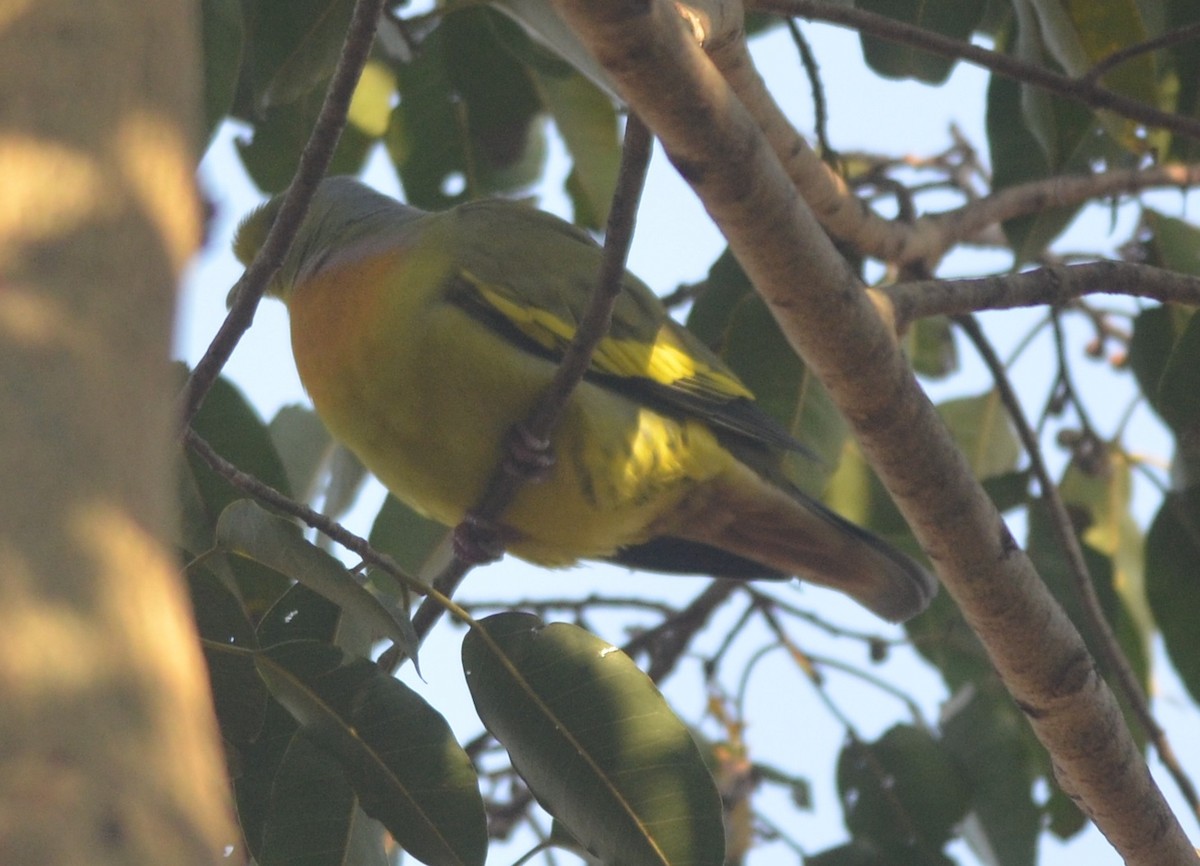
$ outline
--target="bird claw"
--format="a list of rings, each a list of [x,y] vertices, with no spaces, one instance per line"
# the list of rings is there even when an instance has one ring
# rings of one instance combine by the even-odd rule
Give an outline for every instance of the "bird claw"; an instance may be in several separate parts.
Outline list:
[[[472,513],[468,513],[452,532],[452,543],[454,554],[461,562],[473,566],[497,561],[504,555],[505,549],[503,534],[499,526],[491,521],[485,520]]]
[[[509,430],[504,467],[505,471],[511,475],[531,483],[537,483],[547,478],[556,461],[556,458],[549,439],[534,436],[524,424],[516,424]]]

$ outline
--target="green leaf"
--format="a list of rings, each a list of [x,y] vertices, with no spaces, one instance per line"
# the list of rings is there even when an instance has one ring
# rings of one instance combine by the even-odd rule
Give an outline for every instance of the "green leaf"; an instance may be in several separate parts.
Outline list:
[[[551,114],[574,164],[567,181],[567,188],[574,206],[574,222],[587,228],[599,230],[605,226],[620,164],[621,150],[616,111],[611,100],[586,79],[579,74],[559,75],[534,68],[534,79],[539,95]]]
[[[299,722],[305,732],[337,758],[365,812],[383,823],[396,840],[412,856],[431,866],[469,866],[483,863],[487,848],[486,822],[483,803],[470,759],[456,742],[446,720],[413,691],[365,659],[349,659],[337,648],[315,642],[292,642],[261,651],[257,656],[258,670],[274,696]]]
[[[981,21],[987,5],[986,0],[856,0],[856,5],[863,10],[886,16],[901,22],[954,39],[967,41]],[[912,78],[930,84],[941,84],[947,78],[955,63],[955,59],[923,51],[901,43],[862,33],[861,38],[864,57],[873,70],[883,76],[891,78]]]
[[[959,367],[959,358],[952,328],[948,318],[944,316],[932,316],[919,319],[910,330],[906,338],[906,347],[916,373],[938,380],[957,371]]]
[[[339,443],[334,443],[329,460],[329,476],[324,494],[323,513],[335,519],[348,512],[357,500],[364,483],[368,477],[367,469],[349,449]]]
[[[767,308],[727,249],[711,268],[706,287],[693,306],[686,325],[717,352],[753,392],[758,403],[818,458],[800,454],[788,454],[786,468],[788,477],[804,490],[818,495],[828,483],[848,435],[848,427],[820,382],[812,375],[787,342]]]
[[[1146,539],[1146,589],[1149,605],[1161,632],[1167,653],[1194,701],[1200,703],[1200,632],[1196,620],[1200,605],[1200,518],[1200,486],[1193,486],[1184,491],[1168,494],[1152,523]]]
[[[222,735],[230,743],[246,743],[258,736],[263,726],[266,709],[267,694],[254,668],[252,651],[258,648],[254,630],[239,599],[210,571],[204,568],[192,568],[187,575],[194,615],[200,635],[213,694],[214,704]]]
[[[1150,38],[1137,0],[1106,0],[1100,4],[1092,0],[1033,0],[1036,7],[1042,40],[1055,59],[1070,75],[1083,75],[1097,63],[1116,51],[1142,43]],[[1158,79],[1154,52],[1143,52],[1110,69],[1100,80],[1109,89],[1148,105],[1159,104]],[[1105,112],[1100,117],[1113,136],[1131,151],[1142,152],[1149,149],[1146,139],[1138,130],[1138,123]],[[1160,148],[1167,143],[1165,138],[1155,144]]]
[[[405,650],[411,658],[416,651],[418,640],[407,617],[398,615],[351,575],[338,560],[305,540],[295,524],[271,514],[249,500],[242,500],[229,506],[218,521],[217,538],[223,548],[244,557],[252,559],[307,586],[368,625],[374,633],[388,638]]]
[[[530,614],[502,613],[485,619],[464,639],[463,662],[469,688],[482,721],[508,751],[514,765],[544,807],[586,848],[603,861],[631,866],[678,864],[721,866],[724,852],[721,801],[695,741],[647,676],[617,648],[575,626],[562,623],[546,625]]]
[[[1193,309],[1174,305],[1165,305],[1144,310],[1135,318],[1129,353],[1129,364],[1142,391],[1160,416],[1171,410],[1159,403],[1161,381],[1177,341],[1193,316]]]
[[[373,548],[390,556],[408,573],[418,576],[432,576],[446,564],[449,553],[449,540],[454,530],[422,516],[389,494],[375,519],[368,540]]]
[[[478,7],[451,12],[423,42],[414,61],[396,68],[401,99],[394,111],[386,139],[388,151],[401,176],[408,204],[431,210],[443,209],[468,198],[525,188],[539,177],[544,154],[544,133],[536,121],[542,107],[527,67],[515,58],[505,44],[528,39],[514,22],[489,9]],[[462,190],[454,190],[450,184],[457,178],[462,181]]]
[[[348,859],[348,852],[355,816],[358,811],[356,797],[337,760],[305,737],[291,736],[275,775],[263,825],[263,843],[255,857],[260,866],[340,866],[347,863],[371,862]]]
[[[343,617],[341,608],[301,583],[296,583],[269,609],[259,622],[256,631],[260,647],[265,647],[291,641],[314,640],[330,643],[349,649],[342,637],[341,629]]]
[[[1163,76],[1162,90],[1169,91],[1173,86],[1177,88],[1175,110],[1180,116],[1196,118],[1200,116],[1200,40],[1190,40],[1172,47],[1167,53],[1166,72]],[[1166,0],[1167,19],[1162,28],[1164,32],[1179,30],[1200,21],[1200,6],[1190,0]],[[1200,142],[1189,136],[1176,135],[1172,138],[1171,147],[1164,161],[1193,162],[1200,158]]]
[[[253,120],[253,134],[249,141],[238,140],[237,147],[242,163],[258,188],[267,193],[281,192],[290,183],[323,103],[323,88],[317,88],[285,104],[272,105]],[[356,174],[361,170],[374,139],[367,136],[356,126],[346,125],[334,153],[327,174]]]
[[[1200,434],[1200,316],[1193,314],[1172,348],[1159,382],[1156,403],[1160,407],[1167,423],[1181,439]]]
[[[877,742],[869,743],[854,740],[848,743],[838,758],[837,783],[847,827],[856,838],[865,838],[898,863],[952,863],[940,853],[953,828],[966,815],[969,786],[961,768],[948,750],[925,730],[898,724],[888,730]]]
[[[1200,276],[1200,228],[1186,221],[1146,208],[1142,215],[1142,226],[1150,235],[1141,245],[1148,264],[1185,274]]]
[[[289,496],[290,486],[282,464],[264,424],[239,391],[224,378],[218,378],[192,423],[192,428],[223,457],[241,469]],[[205,553],[215,546],[214,536],[218,517],[229,504],[244,497],[244,493],[215,472],[189,449],[179,475],[182,521],[182,545],[193,554]],[[277,573],[254,562],[237,557],[211,557],[208,564],[240,597],[251,619],[257,618],[287,589],[288,581]]]
[[[993,187],[996,191],[1025,182],[1044,179],[1056,171],[1047,155],[1046,147],[1069,136],[1069,131],[1088,121],[1077,106],[1065,107],[1056,128],[1048,122],[1038,127],[1050,129],[1041,137],[1053,139],[1044,143],[1033,131],[1023,104],[1023,88],[1018,82],[994,74],[989,81],[986,105],[986,128],[993,169]],[[1003,229],[1015,256],[1015,265],[1037,258],[1050,242],[1072,221],[1079,210],[1078,206],[1041,209],[1037,213],[1004,221]],[[1034,101],[1042,97],[1029,97]]]
[[[894,861],[887,857],[868,841],[857,839],[804,858],[804,866],[894,866]]]
[[[1041,822],[1040,811],[1032,800],[1033,784],[1039,768],[1028,752],[1028,742],[1025,733],[1027,722],[1010,698],[996,685],[968,684],[947,703],[941,726],[945,747],[962,769],[970,787],[969,809],[978,820],[977,832],[984,840],[974,840],[976,850],[989,850],[993,856],[987,861],[997,866],[1024,866],[1035,862]]]
[[[250,97],[239,107],[243,119],[253,121],[263,109],[284,105],[323,90],[322,86],[332,74],[342,47],[355,0],[257,0],[248,6],[248,28],[250,35],[250,63],[243,89]]]
[[[948,400],[936,408],[966,456],[975,476],[981,479],[1004,474],[1015,469],[1021,453],[1021,447],[998,392],[994,389],[978,396]]]
[[[491,0],[491,5],[518,22],[535,35],[540,43],[547,46],[573,68],[581,73],[602,90],[611,96],[616,95],[616,89],[603,68],[559,15],[553,4],[542,0]]]
[[[204,141],[209,142],[219,125],[232,108],[242,63],[242,57],[245,34],[242,3],[238,0],[202,0],[200,5],[202,42],[204,58]]]
[[[1103,452],[1085,466],[1078,461],[1069,463],[1060,485],[1060,495],[1065,503],[1076,510],[1076,514],[1087,514],[1087,523],[1082,532],[1082,539],[1087,545],[1109,557],[1112,563],[1114,586],[1127,608],[1137,621],[1140,631],[1148,637],[1152,627],[1144,596],[1144,549],[1142,532],[1132,514],[1132,466],[1130,457],[1116,445],[1106,445]]]
[[[323,423],[311,408],[300,405],[289,405],[281,408],[269,424],[269,432],[285,469],[290,488],[301,501],[310,502],[315,489],[318,477],[332,447],[332,439]]]
[[[1085,614],[1080,590],[1059,542],[1047,508],[1039,503],[1029,508],[1029,532],[1027,552],[1048,588],[1079,630],[1090,652],[1100,665],[1102,672],[1107,673],[1099,634]],[[1129,608],[1116,591],[1112,560],[1089,545],[1083,544],[1084,559],[1103,615],[1117,638],[1119,649],[1123,652],[1139,682],[1146,688],[1149,674],[1148,649],[1148,636],[1141,631]],[[1118,700],[1139,742],[1144,741],[1144,735],[1124,697],[1118,694]]]

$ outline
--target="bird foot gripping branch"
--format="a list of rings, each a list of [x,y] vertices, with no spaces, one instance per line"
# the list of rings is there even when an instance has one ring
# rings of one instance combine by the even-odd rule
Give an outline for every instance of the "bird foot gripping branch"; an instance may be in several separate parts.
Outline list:
[[[327,428],[359,457],[400,500],[447,526],[464,525],[455,535],[456,551],[467,561],[488,561],[508,550],[539,565],[566,566],[585,558],[636,562],[660,570],[742,577],[795,575],[845,592],[883,618],[899,621],[921,613],[936,591],[936,582],[924,569],[877,538],[841,518],[763,466],[776,465],[784,452],[804,448],[755,403],[753,395],[716,354],[672,318],[648,287],[625,272],[608,335],[599,342],[584,380],[570,393],[551,446],[519,425],[553,376],[582,319],[603,252],[588,235],[563,221],[512,201],[479,201],[432,214],[403,205],[349,178],[329,178],[318,187],[306,220],[267,292],[288,303],[296,368]],[[502,470],[540,481],[520,489],[498,525],[470,512],[487,488],[505,441]],[[234,247],[244,262],[254,253],[278,204],[268,203],[244,220]]]

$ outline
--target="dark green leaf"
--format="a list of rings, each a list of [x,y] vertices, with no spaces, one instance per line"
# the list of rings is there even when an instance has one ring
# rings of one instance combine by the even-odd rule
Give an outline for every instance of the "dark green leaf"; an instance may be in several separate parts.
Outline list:
[[[1037,4],[1040,34],[1050,54],[1071,75],[1083,75],[1097,63],[1116,51],[1144,42],[1149,36],[1138,0],[1108,0],[1100,4],[1092,0],[1058,0],[1054,2]],[[1117,65],[1102,77],[1101,82],[1110,89],[1148,105],[1158,105],[1159,97],[1155,53],[1142,52]],[[1135,122],[1105,112],[1100,118],[1112,135],[1131,151],[1140,152],[1150,149],[1148,141]],[[1167,139],[1154,141],[1154,147],[1162,149]]]
[[[894,861],[883,854],[870,842],[858,839],[804,858],[804,866],[894,866]]]
[[[389,494],[375,519],[368,539],[372,547],[392,557],[407,573],[418,576],[436,573],[438,566],[443,564],[449,554],[448,542],[453,530],[441,524],[421,516]]]
[[[200,7],[204,60],[204,142],[210,141],[216,129],[232,108],[241,67],[244,36],[243,6],[240,0],[202,0]]]
[[[329,459],[329,475],[322,512],[335,519],[346,513],[354,504],[368,477],[367,469],[350,450],[339,443],[334,443]]]
[[[238,390],[221,377],[214,385],[192,423],[193,429],[223,457],[239,468],[287,495],[291,492],[285,471],[265,425]],[[185,464],[180,473],[180,487],[183,506],[183,545],[195,555],[215,547],[214,534],[218,517],[230,503],[243,498],[245,494],[216,473],[196,455],[187,451]],[[209,563],[215,572],[237,590],[251,619],[257,618],[287,589],[288,581],[277,573],[239,557],[222,557]]]
[[[1034,778],[1041,772],[1028,751],[1027,722],[1010,698],[990,679],[981,684],[965,686],[949,703],[941,725],[945,746],[962,768],[970,786],[969,808],[977,819],[988,850],[993,852],[993,866],[1024,866],[1035,863],[1041,820],[1040,811],[1032,799]]]
[[[986,6],[986,0],[856,0],[856,5],[863,10],[886,16],[901,22],[954,39],[967,41],[982,19]],[[912,78],[931,84],[939,84],[945,81],[954,65],[955,59],[926,52],[902,43],[864,34],[861,37],[864,57],[873,70],[882,76],[894,78]]]
[[[290,641],[313,640],[345,646],[340,630],[343,611],[337,605],[300,583],[296,583],[269,609],[259,622],[256,631],[260,646],[270,646]]]
[[[330,754],[302,736],[292,736],[275,775],[268,807],[263,824],[263,843],[255,858],[261,866],[340,866],[349,862],[347,856],[352,825],[357,808],[357,800],[339,764]]]
[[[1158,402],[1161,380],[1178,338],[1183,332],[1192,316],[1192,310],[1174,305],[1165,305],[1144,310],[1136,317],[1129,352],[1129,364],[1142,391],[1159,414],[1163,415],[1164,409]]]
[[[310,502],[320,472],[331,447],[332,439],[324,425],[311,408],[299,405],[289,405],[280,409],[269,424],[269,432],[285,469],[291,489],[300,501]]]
[[[837,781],[847,827],[855,836],[868,840],[895,861],[916,864],[950,864],[940,850],[951,835],[952,828],[965,816],[968,804],[969,784],[962,770],[946,747],[924,730],[909,726],[896,725],[875,742],[850,741],[838,758]]]
[[[448,14],[439,27],[422,42],[416,60],[397,69],[401,100],[394,112],[385,143],[403,182],[408,203],[433,211],[472,197],[523,188],[538,178],[544,153],[544,135],[535,121],[542,108],[528,69],[513,56],[504,43],[528,38],[513,21],[491,10],[477,6]],[[461,180],[461,189],[454,189],[454,180]]]
[[[615,88],[604,69],[559,15],[553,5],[542,0],[493,0],[493,5],[537,35],[539,41],[547,46],[572,68],[576,69],[609,94],[615,94]]]
[[[1156,401],[1170,427],[1182,439],[1200,434],[1200,316],[1193,314],[1172,348],[1161,377]]]
[[[233,743],[245,743],[254,739],[262,729],[267,699],[266,692],[254,668],[252,652],[258,648],[254,630],[239,600],[210,570],[197,567],[188,572],[188,581],[193,609],[201,638],[213,693],[215,708],[223,737]]]
[[[487,727],[507,749],[515,767],[543,805],[584,847],[602,860],[624,866],[661,866],[679,864],[720,866],[724,848],[720,798],[694,740],[647,677],[620,650],[577,627],[563,623],[547,625],[529,614],[503,613],[488,618],[464,640],[463,665],[476,708]]]
[[[1200,116],[1200,40],[1190,40],[1173,47],[1167,53],[1167,70],[1162,78],[1164,90],[1174,84],[1178,86],[1175,109],[1180,116],[1196,118]],[[1167,0],[1165,5],[1167,20],[1162,29],[1172,31],[1181,29],[1200,21],[1200,5],[1190,0]],[[1167,161],[1193,162],[1200,158],[1200,142],[1189,136],[1178,135],[1173,137]]]
[[[938,406],[938,411],[966,456],[975,476],[981,479],[1003,474],[1015,470],[1021,449],[1007,412],[996,389],[977,396],[948,400]]]
[[[224,549],[258,562],[309,587],[368,625],[372,632],[396,642],[412,658],[418,643],[410,621],[397,613],[353,577],[338,560],[305,540],[295,524],[271,514],[249,500],[241,500],[230,505],[218,521],[217,538]]]
[[[994,74],[988,86],[986,115],[987,133],[993,168],[993,189],[999,190],[1022,183],[1046,178],[1054,172],[1043,143],[1031,130],[1022,101],[1022,86],[1017,82]],[[1015,265],[1037,258],[1045,248],[1075,217],[1079,207],[1061,207],[1041,210],[1033,214],[1005,221],[1003,228],[1015,255]],[[1067,138],[1069,129],[1088,118],[1081,118],[1079,107],[1066,108],[1055,140]]]
[[[1143,212],[1142,227],[1150,233],[1143,246],[1147,263],[1181,273],[1200,276],[1200,228],[1186,221],[1165,215],[1153,210],[1148,209]]]
[[[261,651],[257,658],[259,671],[274,696],[300,723],[305,732],[337,758],[367,814],[381,821],[408,853],[430,866],[482,864],[488,847],[483,803],[470,759],[459,747],[443,717],[414,692],[365,659],[349,659],[337,648],[315,642],[292,642]]]
[[[286,188],[294,174],[304,147],[307,143],[323,101],[323,88],[317,88],[291,102],[266,108],[254,122],[252,139],[237,142],[239,155],[248,173],[261,191],[275,194]],[[375,141],[356,126],[348,124],[340,137],[327,174],[357,174],[364,165],[369,148]]]
[[[1197,625],[1197,615],[1200,610],[1200,487],[1194,486],[1181,493],[1169,493],[1150,527],[1146,540],[1146,591],[1149,604],[1162,635],[1167,653],[1193,699],[1200,704],[1200,629]]]
[[[233,779],[239,821],[248,850],[258,860],[262,852],[266,829],[271,819],[276,777],[282,762],[297,731],[297,725],[288,712],[273,700],[268,700],[262,730],[255,741],[240,747],[238,754],[238,771]]]
[[[821,493],[833,471],[848,435],[848,428],[820,382],[808,370],[784,338],[772,316],[729,251],[724,252],[710,270],[705,290],[695,302],[688,318],[688,327],[719,353],[755,395],[757,402],[818,458],[795,454],[788,456],[787,475],[797,486],[816,495]]]
[[[243,119],[254,122],[263,109],[286,104],[316,93],[320,98],[324,83],[331,76],[341,49],[355,0],[255,0],[248,8],[247,24],[250,36],[249,69],[242,89],[247,95],[246,102],[239,107]]]

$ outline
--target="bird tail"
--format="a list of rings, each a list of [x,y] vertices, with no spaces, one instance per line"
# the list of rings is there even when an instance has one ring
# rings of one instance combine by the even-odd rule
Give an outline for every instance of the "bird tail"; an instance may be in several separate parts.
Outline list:
[[[839,590],[884,619],[897,622],[911,618],[926,609],[937,590],[937,580],[913,560],[874,535],[848,521],[796,489],[785,489],[770,483],[741,463],[732,472],[701,487],[697,501],[686,503],[678,522],[673,521],[663,541],[681,540],[701,560],[704,547],[717,552],[715,563],[733,566],[717,576],[751,578],[791,575]],[[699,567],[691,570],[713,574],[715,569]]]

